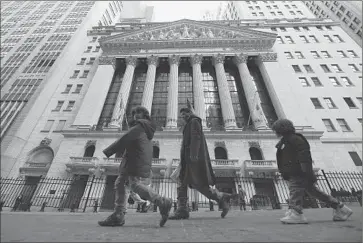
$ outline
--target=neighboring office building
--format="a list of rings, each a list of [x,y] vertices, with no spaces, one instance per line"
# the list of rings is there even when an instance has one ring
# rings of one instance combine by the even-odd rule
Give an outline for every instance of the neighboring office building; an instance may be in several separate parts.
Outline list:
[[[341,27],[345,30],[356,43],[362,47],[362,1],[306,1],[304,2],[309,8],[312,13],[319,18],[329,18],[333,20],[341,23]]]
[[[86,80],[94,65],[96,53],[101,51],[96,38],[89,39],[86,35],[91,26],[105,26],[114,25],[125,12],[129,13],[129,9],[124,7],[122,1],[1,1],[1,130],[2,169],[9,170],[6,165],[12,161],[13,157],[7,157],[4,152],[11,142],[18,139],[24,143],[43,112],[42,107],[30,113],[32,106],[36,104],[36,99],[49,81],[53,86],[43,97],[52,97],[52,90],[57,87],[72,59],[77,57],[73,54],[81,49],[86,48],[87,53],[79,63],[81,79],[76,83],[70,82],[64,90],[64,94],[72,93],[74,97],[82,93],[87,84]],[[67,119],[65,117],[54,121],[60,129],[64,126]],[[20,131],[26,117],[28,122],[25,134]],[[137,3],[141,6],[139,1],[133,1],[132,11],[137,11]],[[68,104],[71,110],[77,97]],[[19,143],[17,149],[22,148]]]

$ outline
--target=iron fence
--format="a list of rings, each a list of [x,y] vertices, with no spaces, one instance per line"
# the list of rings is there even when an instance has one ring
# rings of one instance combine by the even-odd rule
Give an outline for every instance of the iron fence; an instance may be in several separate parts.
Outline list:
[[[114,182],[117,176],[107,176],[107,178],[97,178],[94,176],[82,175],[69,178],[59,178],[35,177],[17,178],[0,178],[1,184],[1,199],[4,207],[14,207],[17,201],[17,197],[22,196],[21,202],[18,201],[17,209],[26,211],[33,206],[41,207],[46,202],[46,207],[54,208],[62,211],[65,209],[91,210],[95,205],[95,201],[98,200],[98,207],[102,210],[112,210],[114,205]],[[237,194],[240,186],[246,194],[244,200],[238,199],[238,196],[232,198],[230,202],[232,208],[238,209],[245,205],[253,210],[258,209],[279,209],[288,204],[289,192],[287,182],[279,176],[272,177],[217,177],[215,187],[221,191]],[[322,171],[317,176],[317,186],[323,191],[335,197],[344,202],[361,202],[362,192],[362,172],[328,172]],[[177,184],[170,179],[160,178],[154,177],[151,185],[160,195],[172,198],[175,203],[177,199]],[[193,189],[188,190],[189,205],[195,210],[199,208],[209,208],[213,202]],[[325,207],[326,205],[306,195],[304,201],[304,207]],[[129,205],[129,208],[136,208],[137,204]]]

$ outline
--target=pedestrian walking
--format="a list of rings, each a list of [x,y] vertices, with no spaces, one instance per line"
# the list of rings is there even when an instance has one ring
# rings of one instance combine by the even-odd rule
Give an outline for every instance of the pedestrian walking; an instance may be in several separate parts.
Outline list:
[[[291,224],[303,224],[308,223],[307,220],[303,214],[303,200],[305,192],[325,203],[334,209],[333,216],[333,221],[346,221],[351,215],[353,211],[335,198],[319,190],[316,185],[317,179],[314,173],[312,165],[312,160],[309,143],[303,135],[296,132],[293,124],[290,120],[284,119],[280,119],[273,124],[272,129],[281,140],[276,144],[277,151],[276,155],[277,159],[278,168],[283,178],[288,181],[290,194],[289,205],[289,209],[281,220],[282,223]]]
[[[179,184],[177,190],[178,207],[174,214],[168,218],[172,220],[181,219],[189,219],[189,211],[187,205],[188,200],[187,195],[188,186],[197,190],[209,199],[217,201],[222,209],[221,217],[224,218],[227,214],[230,207],[227,201],[231,195],[226,193],[220,192],[216,189],[211,188],[215,183],[215,176],[212,167],[205,138],[202,127],[202,120],[193,113],[189,103],[189,108],[182,108],[180,111],[181,116],[186,123],[183,130],[183,137],[180,158],[180,165]]]
[[[43,202],[41,207],[40,212],[44,212],[45,210],[45,208],[47,204],[47,202]]]
[[[246,203],[245,199],[246,195],[245,191],[242,189],[241,185],[238,185],[238,201],[240,208],[240,210],[241,212],[243,207],[244,211],[246,211]]]
[[[21,195],[17,197],[14,204],[12,210],[10,211],[17,211],[19,207],[23,200],[23,196]]]
[[[119,175],[116,180],[115,185],[115,205],[114,212],[104,220],[98,222],[100,226],[121,226],[125,224],[125,219],[126,205],[128,196],[126,191],[125,182],[127,181],[131,190],[159,207],[161,218],[159,224],[162,228],[167,221],[172,205],[172,200],[161,196],[154,191],[149,185],[151,184],[149,179],[152,163],[152,155],[153,151],[152,146],[152,140],[155,131],[155,127],[152,123],[148,110],[145,107],[139,106],[132,109],[132,115],[135,121],[134,126],[119,139],[112,144],[103,151],[106,156],[109,157],[116,153],[123,154],[126,149],[126,153],[121,163],[119,169]]]
[[[94,202],[93,211],[93,213],[97,213],[98,205],[98,200],[97,198]]]

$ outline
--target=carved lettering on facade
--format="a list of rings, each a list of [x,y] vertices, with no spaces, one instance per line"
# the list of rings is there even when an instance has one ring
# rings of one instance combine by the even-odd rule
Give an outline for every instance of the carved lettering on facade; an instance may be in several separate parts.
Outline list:
[[[52,139],[45,137],[40,143],[40,145],[45,146],[49,146],[52,140]]]
[[[277,60],[277,53],[260,53],[262,54],[258,54],[260,55],[258,56],[261,61],[264,62],[276,62]]]

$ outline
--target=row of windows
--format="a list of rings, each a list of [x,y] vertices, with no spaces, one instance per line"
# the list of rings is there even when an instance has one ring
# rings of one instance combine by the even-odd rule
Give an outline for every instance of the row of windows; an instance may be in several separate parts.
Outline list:
[[[351,109],[355,109],[359,108],[357,106],[352,99],[353,98],[347,97],[343,97],[343,99],[346,103],[349,108]],[[329,109],[338,109],[338,108],[330,97],[324,97],[323,99]],[[311,98],[311,100],[316,110],[317,109],[324,109],[324,108],[320,102],[321,101],[317,98]],[[357,97],[357,99],[360,103],[362,106],[362,97]]]
[[[89,61],[87,63],[86,62],[87,58],[81,58],[81,60],[78,64],[77,62],[77,65],[84,65],[86,63],[86,65],[93,65],[95,61],[95,57],[90,57]]]
[[[75,101],[71,101],[73,100],[69,101],[68,100],[68,104],[65,109],[62,110],[64,111],[72,111],[74,107],[75,103]],[[51,110],[54,112],[60,111],[63,106],[65,102],[66,101],[58,101],[57,103],[57,107],[56,105],[55,109]]]
[[[64,49],[68,42],[49,42],[45,43],[41,48],[40,51],[62,51]]]
[[[351,57],[354,58],[358,58],[359,56],[352,50],[348,50],[345,52],[342,50],[337,50],[337,53],[340,57],[345,58]],[[310,51],[310,54],[316,59],[321,59],[322,57],[327,58],[332,58],[328,51],[320,51],[321,54],[318,53],[318,51]],[[298,51],[294,51],[294,56],[292,52],[284,52],[286,58],[289,59],[293,59],[296,57],[299,59],[305,59],[305,57],[302,52]]]
[[[330,64],[331,68],[326,64],[320,64],[320,66],[325,73],[329,73],[333,72],[331,70],[332,68],[335,72],[339,72],[339,73],[343,72],[343,71],[338,64]],[[306,64],[307,65],[303,65],[304,68],[307,73],[314,73],[314,71],[310,65]],[[299,65],[292,65],[292,67],[296,74],[297,73],[301,73],[302,71],[302,70]],[[354,72],[361,72],[355,64],[348,64],[348,65],[352,70]],[[363,65],[361,64],[360,64],[361,66]]]
[[[23,73],[47,73],[54,64],[56,60],[59,56],[61,52],[39,52],[31,61],[28,66],[24,69]]]
[[[55,132],[59,132],[63,130],[65,123],[66,125],[67,120],[59,120],[57,125],[55,129],[53,131],[52,129],[55,122],[55,120],[48,120],[43,129],[41,132],[48,132],[52,131]]]
[[[292,8],[297,9],[297,6],[295,4],[289,5],[285,4],[287,5],[284,5],[286,9],[290,9]],[[274,5],[270,6],[269,5],[265,6],[265,7],[270,10],[273,9],[278,9],[280,8],[276,5]],[[251,6],[247,7],[251,10],[257,9],[255,10],[261,10],[261,7],[259,6]]]
[[[314,26],[320,31],[326,31],[333,30],[331,26]],[[299,27],[295,26],[296,27],[291,27],[297,32],[301,32],[301,29],[305,31],[310,31],[310,28],[306,26]],[[290,28],[281,27],[277,28],[275,27],[271,27],[272,32],[273,31],[277,31],[280,30],[282,32],[287,32],[288,28],[289,30]]]
[[[47,41],[68,41],[70,40],[72,36],[68,34],[52,34],[48,39]]]
[[[74,72],[72,76],[69,78],[73,79],[76,79],[80,73],[80,70],[74,70]],[[83,73],[83,75],[78,78],[87,78],[90,71],[91,70],[84,70]]]
[[[346,119],[341,118],[337,118],[336,120],[340,127],[343,132],[352,132],[351,128],[345,120]],[[328,132],[336,132],[338,131],[331,120],[332,119],[322,119],[323,122]],[[360,118],[357,120],[360,122],[362,122],[362,119]]]
[[[83,86],[83,84],[77,84],[76,87],[72,93],[75,94],[80,93],[81,90]],[[67,84],[65,90],[61,93],[64,94],[69,94],[73,86],[72,84]]]
[[[353,87],[354,85],[351,80],[347,77],[340,77],[340,79],[339,81],[337,77],[329,77],[329,79],[333,86],[338,87],[342,87],[342,84],[340,83],[344,83],[346,87]],[[306,77],[299,77],[300,83],[301,83],[303,87],[309,87],[311,86],[310,83]],[[316,87],[322,87],[323,85],[319,79],[318,77],[310,77],[311,81],[313,82]]]
[[[91,52],[92,48],[92,46],[88,46],[86,50],[83,52],[87,53]],[[96,46],[94,51],[92,52],[99,52],[100,50],[100,46]]]
[[[271,12],[269,13],[273,16],[284,16],[283,12],[279,11],[275,12]],[[265,16],[264,12],[259,12],[257,13],[255,12],[250,13],[253,14],[251,15],[255,17],[257,16],[261,16],[259,17]],[[297,12],[297,14],[298,14],[302,16],[305,15],[300,11],[296,11],[296,13],[294,11],[289,11],[290,15],[291,15],[295,16]]]
[[[303,35],[300,35],[299,37],[302,43],[320,43],[320,41],[314,35],[310,35],[307,37]],[[344,43],[345,41],[338,35],[333,35],[332,37],[328,35],[324,35],[324,37],[328,43]],[[289,44],[295,44],[295,42],[291,36],[284,36],[284,40],[282,36],[277,36],[276,41],[279,44],[285,44],[285,42]]]

